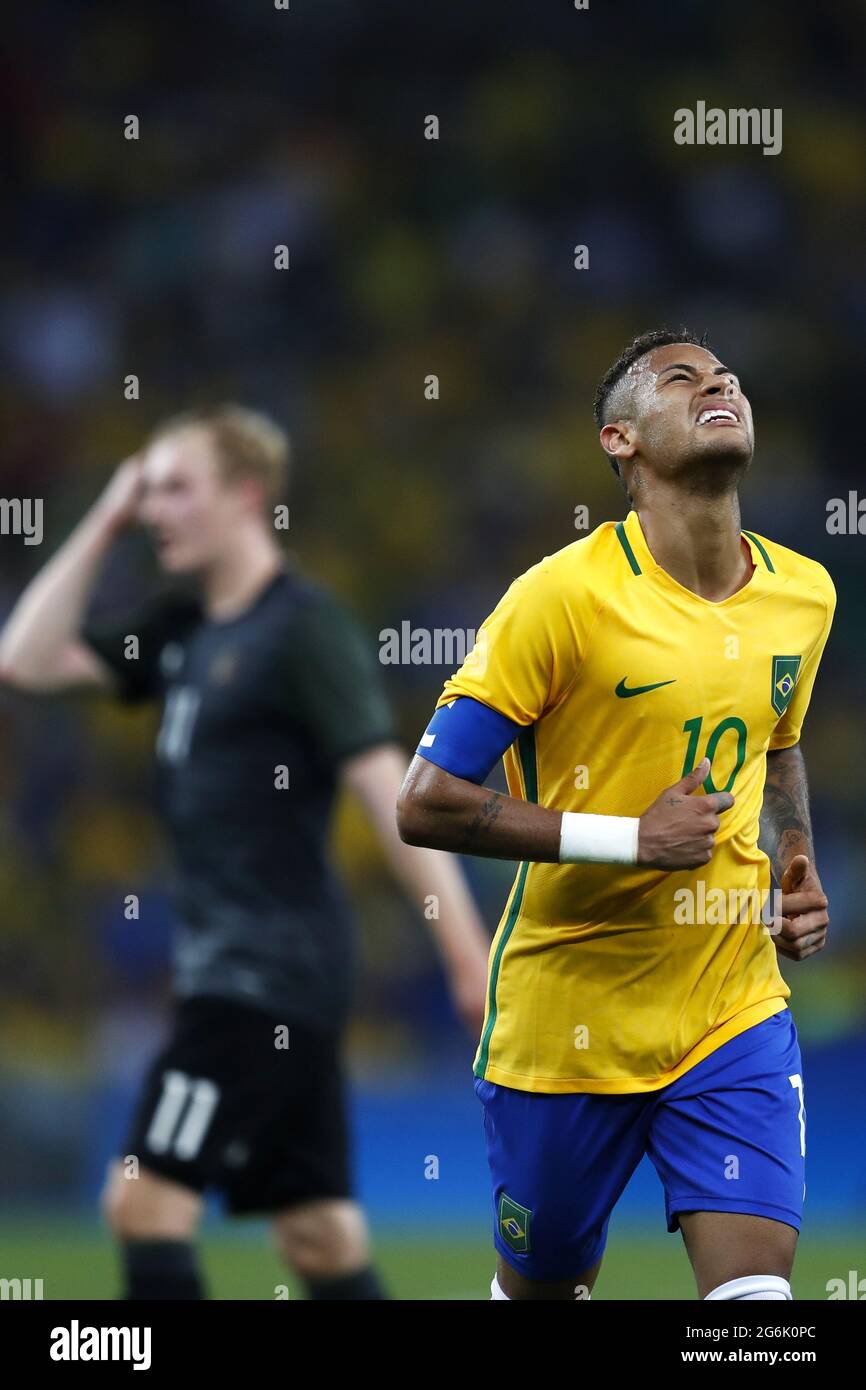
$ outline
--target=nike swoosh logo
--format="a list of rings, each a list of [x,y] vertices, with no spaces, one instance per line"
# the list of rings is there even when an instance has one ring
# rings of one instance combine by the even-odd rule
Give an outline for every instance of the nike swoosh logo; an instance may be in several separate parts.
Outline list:
[[[625,684],[627,678],[623,678],[616,687],[615,691],[615,695],[620,698],[630,698],[634,696],[640,695],[675,682],[675,678],[670,680],[663,681],[652,684],[629,688]]]

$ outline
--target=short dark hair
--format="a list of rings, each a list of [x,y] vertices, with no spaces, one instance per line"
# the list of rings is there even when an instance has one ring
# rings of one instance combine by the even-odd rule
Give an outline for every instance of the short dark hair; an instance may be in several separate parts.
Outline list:
[[[712,351],[707,341],[707,333],[699,335],[683,327],[678,330],[658,328],[641,333],[626,347],[600,380],[594,398],[593,412],[596,425],[600,428],[609,423],[608,410],[609,403],[616,387],[636,361],[658,348],[679,343],[694,345]],[[617,460],[608,454],[609,461],[617,477],[621,477]]]

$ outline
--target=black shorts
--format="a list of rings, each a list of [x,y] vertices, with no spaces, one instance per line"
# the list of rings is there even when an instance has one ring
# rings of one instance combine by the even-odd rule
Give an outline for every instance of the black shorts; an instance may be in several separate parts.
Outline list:
[[[123,1156],[137,1156],[142,1167],[201,1192],[212,1187],[222,1192],[232,1213],[270,1212],[315,1198],[344,1198],[351,1195],[348,1130],[339,1034],[286,1025],[284,1020],[245,1005],[214,998],[194,998],[178,1004],[171,1038],[149,1068]]]

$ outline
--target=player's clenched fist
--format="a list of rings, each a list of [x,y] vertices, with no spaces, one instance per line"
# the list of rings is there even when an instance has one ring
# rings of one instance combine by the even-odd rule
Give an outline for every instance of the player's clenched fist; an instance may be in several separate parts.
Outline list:
[[[793,961],[802,960],[824,948],[829,921],[828,902],[815,869],[806,855],[795,855],[783,873],[781,884],[781,916],[774,920],[776,949],[782,955]]]
[[[637,863],[668,870],[689,869],[705,865],[711,859],[716,834],[720,826],[719,814],[734,805],[734,797],[727,791],[697,796],[693,794],[710,773],[710,760],[705,757],[694,770],[673,786],[664,790],[641,817],[639,822]]]

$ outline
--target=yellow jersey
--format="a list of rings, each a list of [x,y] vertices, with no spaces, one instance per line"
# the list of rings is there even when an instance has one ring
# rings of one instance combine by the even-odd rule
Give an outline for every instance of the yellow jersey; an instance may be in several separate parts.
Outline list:
[[[722,815],[712,860],[700,869],[669,872],[638,865],[521,863],[491,948],[486,1016],[475,1063],[476,1075],[506,1086],[536,1092],[626,1093],[652,1091],[672,1082],[732,1037],[783,1009],[790,992],[779,971],[773,939],[754,904],[765,904],[771,885],[769,862],[757,842],[768,751],[796,744],[835,609],[835,587],[822,565],[746,531],[755,569],[745,586],[722,602],[707,601],[681,585],[654,561],[635,511],[624,522],[603,524],[591,534],[539,562],[515,580],[478,633],[478,640],[460,670],[448,680],[436,708],[466,695],[523,726],[504,759],[509,794],[563,811],[637,816],[707,755],[712,763],[705,791],[731,791],[736,804]]]

